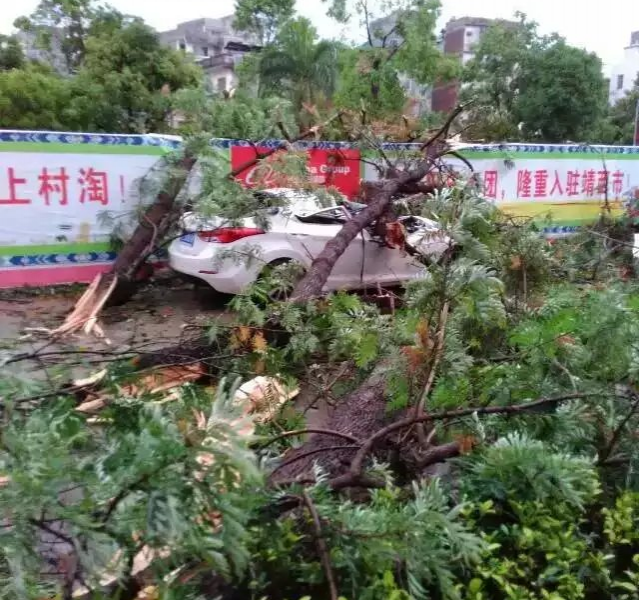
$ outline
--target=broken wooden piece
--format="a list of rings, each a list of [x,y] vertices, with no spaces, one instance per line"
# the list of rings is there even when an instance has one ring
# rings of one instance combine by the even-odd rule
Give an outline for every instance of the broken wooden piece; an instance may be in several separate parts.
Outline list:
[[[146,394],[157,394],[171,390],[185,384],[194,382],[206,375],[206,366],[199,362],[194,364],[169,366],[154,369],[134,382],[118,387],[120,395],[127,397],[135,397]],[[95,414],[109,404],[113,398],[112,394],[104,393],[95,394],[88,394],[87,400],[78,406],[76,410],[84,414]],[[79,383],[93,383],[98,382],[102,379],[101,372],[88,379],[79,381]],[[175,395],[172,399],[177,398]]]
[[[266,422],[272,419],[284,404],[299,394],[299,388],[287,389],[278,378],[263,376],[258,376],[242,385],[237,391],[232,402],[237,406],[241,406],[243,415],[252,415],[257,422]]]

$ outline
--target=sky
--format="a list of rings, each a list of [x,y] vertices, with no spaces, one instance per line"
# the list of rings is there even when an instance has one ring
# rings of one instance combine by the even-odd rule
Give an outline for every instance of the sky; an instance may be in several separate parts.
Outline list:
[[[624,47],[629,44],[631,30],[639,30],[639,12],[636,0],[573,0],[461,0],[442,0],[443,7],[440,28],[451,18],[466,16],[497,18],[511,18],[516,11],[521,11],[540,24],[540,28],[543,33],[557,32],[565,37],[570,44],[596,52],[603,60],[606,73],[622,59]],[[234,0],[109,0],[110,4],[125,13],[141,16],[152,26],[159,30],[172,29],[176,23],[202,17],[221,17],[233,12]],[[346,27],[338,27],[325,14],[326,5],[316,0],[297,0],[297,11],[312,20],[323,37],[352,39],[358,37],[359,26],[356,22]],[[29,13],[37,5],[37,0],[0,0],[0,32],[9,33],[16,17]]]

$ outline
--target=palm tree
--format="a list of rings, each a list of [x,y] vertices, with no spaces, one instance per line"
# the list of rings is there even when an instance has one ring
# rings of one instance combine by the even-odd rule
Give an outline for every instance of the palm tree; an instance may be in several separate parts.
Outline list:
[[[304,103],[314,104],[321,95],[328,97],[334,92],[337,76],[337,50],[335,45],[328,41],[318,41],[317,31],[307,18],[298,18],[288,22],[281,30],[273,44],[264,50],[260,64],[260,85],[263,92],[280,93],[285,88],[298,109]]]

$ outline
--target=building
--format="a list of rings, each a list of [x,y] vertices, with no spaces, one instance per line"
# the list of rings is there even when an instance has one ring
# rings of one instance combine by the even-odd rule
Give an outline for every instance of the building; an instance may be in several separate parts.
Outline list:
[[[235,69],[246,53],[260,49],[255,36],[235,30],[233,26],[234,14],[224,17],[215,19],[205,18],[179,23],[175,29],[159,33],[160,40],[165,45],[192,55],[205,72],[210,88],[217,92],[229,92],[237,86],[238,80]]]
[[[614,104],[623,97],[633,88],[639,77],[639,30],[631,33],[630,45],[624,49],[624,57],[622,61],[612,69],[610,80],[609,99],[610,103]]]
[[[512,25],[512,22],[478,17],[465,17],[450,20],[442,32],[441,48],[445,54],[456,56],[462,65],[467,64],[475,55],[474,49],[487,29],[496,24]],[[458,102],[458,98],[461,85],[461,81],[456,80],[448,82],[443,82],[435,86],[432,92],[432,110],[438,112],[449,112],[454,109]]]
[[[18,30],[14,35],[22,47],[25,57],[29,60],[49,65],[56,71],[61,74],[65,75],[69,74],[69,67],[65,56],[62,50],[62,43],[64,36],[64,31],[58,28],[50,27],[47,30],[49,41],[48,47],[43,47],[42,43],[38,43],[38,37],[35,32]]]

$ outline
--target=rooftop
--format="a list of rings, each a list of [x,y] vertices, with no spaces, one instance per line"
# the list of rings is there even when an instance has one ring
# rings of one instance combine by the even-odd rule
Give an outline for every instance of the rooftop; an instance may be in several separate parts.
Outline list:
[[[488,27],[497,24],[513,26],[516,22],[504,19],[496,19],[481,17],[464,16],[464,17],[451,19],[446,25],[445,31],[450,31],[464,27]]]

